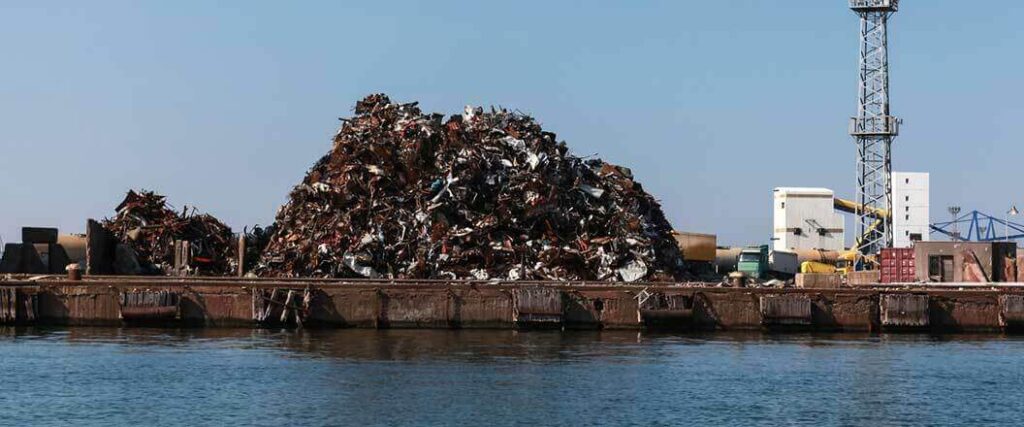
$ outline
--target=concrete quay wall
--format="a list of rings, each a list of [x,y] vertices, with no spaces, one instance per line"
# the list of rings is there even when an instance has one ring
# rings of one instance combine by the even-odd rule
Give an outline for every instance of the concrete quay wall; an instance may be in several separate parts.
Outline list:
[[[78,325],[119,325],[128,322],[122,300],[125,293],[168,292],[178,295],[176,314],[165,322],[193,326],[228,327],[283,326],[385,328],[498,328],[555,327],[569,329],[641,329],[655,327],[704,330],[805,329],[837,331],[925,330],[938,331],[1003,331],[1024,323],[1024,288],[951,289],[868,287],[837,289],[783,289],[715,287],[705,284],[591,284],[546,282],[490,283],[411,281],[133,278],[98,277],[74,282],[58,279],[0,281],[0,287],[12,295],[7,322]]]

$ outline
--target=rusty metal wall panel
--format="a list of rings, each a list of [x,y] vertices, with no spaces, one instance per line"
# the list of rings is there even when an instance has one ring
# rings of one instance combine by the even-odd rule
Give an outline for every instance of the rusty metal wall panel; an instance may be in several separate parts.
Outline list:
[[[785,295],[762,295],[759,300],[760,305],[761,323],[765,325],[811,325],[812,305],[810,300],[806,295],[792,294]]]
[[[181,319],[186,322],[211,326],[255,326],[253,319],[253,303],[252,294],[239,289],[228,292],[221,290],[211,290],[195,289],[195,292],[186,292],[182,294],[179,311]]]
[[[65,312],[65,321],[70,324],[83,325],[113,325],[120,324],[118,298],[119,300],[119,291],[105,286],[63,286],[50,290],[58,297],[48,301],[58,303],[63,306],[50,312]]]
[[[646,294],[647,298],[639,300],[640,306],[640,317],[645,328],[652,330],[662,329],[667,330],[673,330],[692,329],[694,325],[694,296],[691,292],[683,294],[679,293],[657,291]]]
[[[119,303],[121,319],[127,322],[134,321],[176,320],[179,316],[180,293],[168,290],[134,290],[122,292]]]
[[[561,289],[543,288],[518,288],[513,290],[513,299],[514,303],[513,320],[518,323],[561,323],[563,313],[563,297]]]
[[[836,294],[827,298],[827,309],[820,312],[822,316],[828,319],[827,326],[848,331],[870,331],[878,328],[879,304],[877,295],[851,294]]]
[[[727,329],[761,329],[761,320],[759,300],[759,296],[749,292],[727,291],[725,292],[701,292],[695,300],[695,305],[698,310],[695,314],[695,320],[706,326]]]
[[[638,304],[633,293],[629,292],[602,290],[581,290],[570,291],[566,294],[564,312],[564,321],[567,327],[578,329],[639,329],[641,325],[638,314]]]
[[[563,311],[562,291],[558,289],[542,288],[521,288],[513,291],[516,310],[520,313],[527,314],[561,315]]]
[[[511,292],[493,289],[474,288],[454,291],[452,297],[449,301],[449,319],[452,326],[462,328],[507,328],[512,326],[512,297]]]
[[[588,330],[599,329],[601,325],[600,317],[605,307],[605,298],[595,297],[592,295],[585,295],[578,291],[565,292],[563,319],[566,328],[573,329],[583,329]]]
[[[448,318],[449,296],[446,289],[408,291],[402,290],[388,290],[383,292],[381,320],[379,327],[389,327],[394,328],[413,327],[443,328],[449,326]]]
[[[321,291],[325,296],[311,313],[310,320],[319,324],[351,327],[377,327],[381,310],[381,297],[376,289],[338,288],[322,288]]]
[[[1003,295],[999,297],[1000,313],[1000,322],[1002,326],[1024,326],[1024,295]]]
[[[882,326],[895,327],[925,327],[930,325],[930,319],[929,296],[917,294],[882,294],[879,299],[880,305],[880,320]]]
[[[638,301],[630,295],[622,293],[617,293],[620,295],[611,295],[602,299],[602,309],[599,314],[599,319],[601,323],[601,327],[607,329],[635,329],[640,327],[640,320],[638,314]]]
[[[1000,328],[999,299],[993,295],[965,294],[958,295],[942,294],[930,295],[930,326],[952,331],[967,331],[996,330]]]

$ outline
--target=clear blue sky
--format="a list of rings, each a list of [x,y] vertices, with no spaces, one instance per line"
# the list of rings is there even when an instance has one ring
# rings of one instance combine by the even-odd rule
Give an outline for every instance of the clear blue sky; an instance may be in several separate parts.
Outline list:
[[[175,205],[194,204],[240,229],[244,224],[268,224],[292,187],[328,148],[341,116],[348,116],[356,99],[381,91],[400,101],[418,100],[427,111],[455,113],[466,104],[507,106],[533,114],[581,155],[594,154],[631,168],[649,191],[661,199],[670,219],[678,229],[718,233],[724,244],[768,242],[773,186],[823,186],[850,197],[854,186],[854,146],[845,128],[856,107],[857,19],[842,0],[764,1],[421,1],[354,2],[188,1],[9,1],[0,2],[0,234],[7,241],[19,241],[21,225],[59,226],[63,231],[82,232],[86,217],[108,217],[127,189],[139,186],[165,193]],[[932,172],[932,218],[946,218],[945,206],[953,203],[1001,214],[1013,203],[1024,206],[1024,190],[1016,185],[1024,155],[1024,1],[987,0],[982,8],[969,2],[905,0],[891,28],[893,111],[906,121],[894,150],[895,170]]]

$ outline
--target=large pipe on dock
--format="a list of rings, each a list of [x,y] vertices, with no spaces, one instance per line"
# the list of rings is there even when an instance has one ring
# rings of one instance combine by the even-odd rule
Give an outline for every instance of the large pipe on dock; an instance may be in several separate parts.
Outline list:
[[[743,247],[721,247],[716,250],[715,265],[719,273],[722,274],[737,270],[737,259]],[[840,256],[840,252],[825,250],[797,250],[789,252],[795,252],[798,257],[798,262],[814,261],[829,264],[834,264]]]

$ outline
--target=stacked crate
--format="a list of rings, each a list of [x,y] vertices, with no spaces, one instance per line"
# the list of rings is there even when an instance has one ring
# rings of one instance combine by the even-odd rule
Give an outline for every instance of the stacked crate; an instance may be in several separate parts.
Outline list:
[[[881,251],[881,266],[880,277],[882,283],[907,283],[916,282],[915,271],[915,253],[913,248],[888,248]]]

